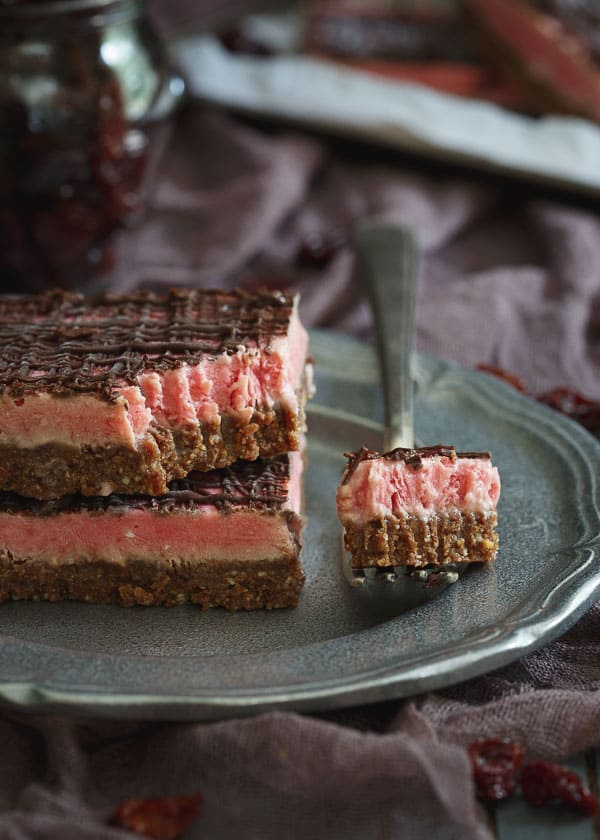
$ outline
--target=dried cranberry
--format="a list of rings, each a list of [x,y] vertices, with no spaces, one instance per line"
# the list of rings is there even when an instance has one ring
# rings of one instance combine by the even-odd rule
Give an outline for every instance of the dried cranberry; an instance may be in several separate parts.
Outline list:
[[[340,231],[333,230],[329,231],[312,231],[303,237],[296,253],[295,262],[298,267],[305,268],[322,268],[326,267],[343,245],[344,238]]]
[[[469,752],[477,794],[482,799],[489,801],[499,801],[507,798],[515,792],[518,780],[518,773],[523,762],[524,750],[520,744],[506,739],[480,739],[469,745]]]
[[[229,52],[249,55],[263,57],[267,57],[273,55],[273,50],[268,46],[250,36],[237,26],[223,31],[219,35],[219,39],[224,48]]]
[[[101,157],[110,159],[121,157],[124,139],[127,129],[127,125],[121,88],[116,78],[107,72],[101,82],[94,105],[94,122],[98,133],[94,139]]]
[[[176,840],[199,815],[202,798],[200,794],[190,796],[184,796],[155,799],[129,799],[122,802],[119,806],[111,821],[115,825],[152,840]]]
[[[586,815],[594,815],[598,808],[598,799],[593,795],[584,789],[581,779],[577,774],[557,764],[543,761],[538,761],[526,764],[523,768],[521,776],[521,786],[524,799],[534,805],[542,805],[556,800],[574,808]]]
[[[97,164],[96,173],[98,181],[98,186],[102,191],[102,204],[106,212],[107,217],[118,223],[129,218],[138,210],[142,208],[142,192],[140,188],[144,180],[148,161],[148,138],[138,130],[132,130],[127,133],[122,153],[118,159],[111,160],[107,158]]]
[[[482,364],[477,365],[477,370],[488,373],[502,379],[523,393],[527,390],[522,380],[517,376],[501,368],[481,363]]]
[[[564,387],[554,389],[539,396],[539,401],[555,409],[579,422],[595,436],[600,437],[600,402],[593,401],[571,388]]]
[[[243,287],[249,291],[259,291],[263,290],[274,291],[279,291],[288,286],[289,284],[288,280],[280,275],[276,277],[252,276],[245,278],[242,282]]]

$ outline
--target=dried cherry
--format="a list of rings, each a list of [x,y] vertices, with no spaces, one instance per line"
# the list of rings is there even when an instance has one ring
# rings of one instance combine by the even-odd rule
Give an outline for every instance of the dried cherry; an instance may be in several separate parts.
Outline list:
[[[579,422],[595,436],[600,437],[600,403],[587,398],[575,390],[567,387],[563,387],[554,389],[539,396],[538,400]]]
[[[594,435],[600,438],[600,402],[590,399],[571,387],[558,387],[537,396],[538,401],[568,416],[578,422]],[[478,370],[494,375],[502,379],[523,393],[527,393],[527,388],[519,377],[501,368],[482,363],[477,365]]]
[[[322,231],[316,230],[304,235],[296,253],[295,262],[298,267],[315,269],[326,267],[341,248],[345,241],[341,232],[337,230]]]
[[[469,745],[469,755],[471,762],[477,794],[482,799],[489,801],[498,801],[508,798],[515,792],[518,782],[518,776],[524,757],[524,748],[516,742],[505,739],[480,739]]]
[[[523,393],[527,390],[523,381],[517,376],[507,371],[502,368],[482,363],[477,365],[477,370],[488,373],[502,379]]]
[[[534,805],[540,805],[557,801],[574,808],[586,815],[594,815],[598,809],[598,798],[584,789],[581,779],[577,774],[557,764],[543,761],[527,763],[522,769],[521,778],[522,795],[525,800]]]
[[[201,794],[153,799],[131,799],[125,800],[120,804],[111,821],[115,825],[152,840],[177,840],[193,821],[199,816],[202,799]]]
[[[256,57],[268,57],[273,55],[273,51],[270,47],[247,34],[240,27],[233,27],[220,32],[219,39],[222,45],[228,52],[255,56]]]

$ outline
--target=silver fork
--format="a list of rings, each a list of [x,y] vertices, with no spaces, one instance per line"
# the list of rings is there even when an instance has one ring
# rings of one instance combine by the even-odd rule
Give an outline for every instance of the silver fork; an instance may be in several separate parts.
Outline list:
[[[360,276],[367,287],[375,323],[384,402],[384,427],[383,452],[399,447],[413,448],[414,444],[413,397],[414,392],[411,371],[411,361],[414,343],[416,290],[419,267],[418,249],[413,234],[407,229],[393,223],[370,221],[358,226],[355,242]],[[395,584],[407,584],[412,587],[418,583],[435,595],[458,579],[459,571],[456,566],[448,564],[442,567],[413,570],[398,566],[384,569],[373,567],[358,568],[352,567],[350,555],[343,549],[343,574],[351,585],[365,589],[376,583]]]

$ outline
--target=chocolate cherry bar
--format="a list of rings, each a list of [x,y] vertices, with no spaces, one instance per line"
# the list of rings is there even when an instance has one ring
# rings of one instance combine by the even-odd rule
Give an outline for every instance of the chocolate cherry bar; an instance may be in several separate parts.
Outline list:
[[[525,92],[537,110],[571,113],[600,121],[600,3],[596,0],[465,0],[465,7],[483,49],[501,71]]]
[[[32,500],[10,493],[0,493],[0,599],[72,600],[127,605],[177,605],[191,602],[205,607],[220,606],[233,610],[295,606],[304,578],[299,559],[302,523],[300,514],[302,455],[294,453],[266,461],[240,462],[221,470],[193,473],[186,479],[173,481],[163,497],[112,495],[108,497],[67,496],[58,500]]]
[[[170,481],[194,471],[221,468],[240,458],[250,460],[297,450],[304,423],[304,402],[311,385],[307,333],[298,319],[296,298],[279,292],[172,290],[166,297],[148,292],[107,296],[91,302],[74,293],[51,292],[37,296],[0,297],[0,490],[12,491],[31,498],[50,499],[76,493],[93,496],[120,493],[164,494]]]
[[[382,455],[364,448],[347,456],[348,462],[337,495],[337,512],[344,529],[344,547],[352,554],[352,568],[403,566],[419,568],[449,564],[492,561],[496,556],[498,544],[496,507],[500,491],[500,479],[488,453],[457,453],[453,447],[436,446],[418,449],[397,448]]]

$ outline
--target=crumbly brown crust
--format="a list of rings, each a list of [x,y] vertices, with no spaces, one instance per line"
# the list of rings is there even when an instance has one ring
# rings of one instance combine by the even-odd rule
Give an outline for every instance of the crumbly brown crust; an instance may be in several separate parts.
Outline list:
[[[462,513],[458,511],[433,515],[426,519],[413,514],[402,514],[396,517],[374,520],[363,526],[346,526],[344,536],[345,548],[352,554],[352,564],[354,568],[400,566],[419,568],[451,563],[490,562],[496,558],[499,542],[495,528],[497,524],[496,511]]]
[[[305,578],[297,552],[274,560],[259,560],[229,563],[176,564],[168,560],[150,560],[131,558],[124,566],[107,560],[81,561],[60,565],[12,556],[6,549],[0,552],[0,602],[23,599],[52,601],[73,600],[104,604],[156,606],[173,606],[191,603],[203,608],[222,607],[230,611],[295,607]]]
[[[159,496],[114,494],[90,497],[77,494],[50,500],[29,499],[14,493],[0,492],[0,516],[25,515],[34,528],[37,520],[58,517],[64,514],[88,514],[92,516],[120,516],[131,511],[140,511],[151,516],[167,516],[174,513],[195,514],[200,507],[212,507],[224,514],[253,511],[261,515],[283,516],[290,532],[299,543],[300,537],[299,516],[289,507],[293,466],[290,454],[271,459],[251,461],[238,461],[226,468],[204,472],[194,471],[183,479],[170,482],[167,493]]]
[[[98,447],[71,447],[52,443],[30,448],[0,445],[0,488],[31,498],[50,499],[77,493],[88,496],[105,495],[107,485],[113,493],[161,495],[167,492],[167,485],[172,479],[182,478],[193,470],[210,470],[224,467],[239,459],[253,460],[259,457],[268,458],[300,448],[300,435],[304,428],[304,408],[298,415],[288,410],[255,411],[249,423],[238,424],[225,416],[220,424],[185,428],[175,432],[155,426],[135,449],[124,446]],[[299,403],[304,406],[304,393]]]

